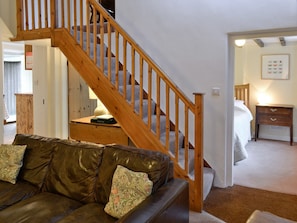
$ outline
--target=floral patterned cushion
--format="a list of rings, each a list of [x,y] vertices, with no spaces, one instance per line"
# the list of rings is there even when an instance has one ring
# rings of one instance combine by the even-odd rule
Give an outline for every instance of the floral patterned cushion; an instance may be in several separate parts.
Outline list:
[[[0,180],[8,182],[15,184],[18,175],[23,163],[23,157],[26,149],[26,145],[7,145],[3,144],[1,145],[0,146]]]
[[[105,212],[112,216],[116,218],[120,218],[123,216],[143,201],[147,197],[151,194],[153,183],[148,177],[148,173],[139,172],[135,172],[128,169],[120,165],[118,165],[113,175],[111,191],[109,198],[109,202],[105,205]]]

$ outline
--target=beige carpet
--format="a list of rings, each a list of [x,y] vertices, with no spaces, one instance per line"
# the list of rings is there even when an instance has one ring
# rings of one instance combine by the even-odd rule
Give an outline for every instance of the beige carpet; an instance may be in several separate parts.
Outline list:
[[[260,140],[249,142],[246,148],[249,156],[249,158],[240,162],[234,166],[234,184],[277,192],[297,195],[297,145],[292,146],[287,142],[267,140],[260,139]]]
[[[8,123],[4,125],[4,132],[3,143],[6,144],[11,144],[13,142],[16,132],[16,123],[14,122],[12,123]]]

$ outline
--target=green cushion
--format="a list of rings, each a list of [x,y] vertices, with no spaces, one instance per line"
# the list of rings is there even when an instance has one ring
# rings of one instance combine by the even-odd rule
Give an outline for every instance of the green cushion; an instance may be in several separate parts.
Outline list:
[[[8,182],[14,184],[16,183],[18,175],[23,163],[23,158],[26,148],[26,146],[12,145],[6,145],[2,144],[4,145],[0,145],[0,180]]]

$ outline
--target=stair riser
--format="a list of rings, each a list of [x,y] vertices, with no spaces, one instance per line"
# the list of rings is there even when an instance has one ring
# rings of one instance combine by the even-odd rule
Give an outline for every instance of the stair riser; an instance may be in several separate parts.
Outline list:
[[[148,100],[143,100],[142,107],[142,113],[143,113],[142,117],[143,119],[149,116],[147,115],[150,113],[150,114],[154,114],[155,108],[155,104],[152,100],[151,103],[151,111],[149,112],[148,109],[149,105],[148,107]],[[140,101],[136,101],[135,103],[135,107],[134,108],[135,112],[139,114],[140,110]]]

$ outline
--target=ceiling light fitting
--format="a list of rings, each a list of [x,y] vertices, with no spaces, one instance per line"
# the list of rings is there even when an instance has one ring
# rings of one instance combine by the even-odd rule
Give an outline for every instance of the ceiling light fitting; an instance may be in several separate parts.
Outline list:
[[[246,41],[245,39],[239,39],[235,40],[235,45],[238,47],[243,47],[245,45]]]

